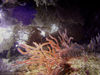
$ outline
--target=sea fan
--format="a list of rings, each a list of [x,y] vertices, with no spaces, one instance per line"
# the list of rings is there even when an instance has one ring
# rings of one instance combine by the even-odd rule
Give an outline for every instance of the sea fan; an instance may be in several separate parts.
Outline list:
[[[100,34],[98,32],[98,35],[96,37],[92,38],[91,39],[89,44],[88,45],[88,49],[93,52],[98,53],[100,52]]]
[[[38,64],[39,66],[44,65],[46,67],[48,74],[49,75],[49,74],[52,75],[61,75],[62,71],[63,72],[65,73],[66,69],[68,70],[70,67],[71,66],[67,64],[67,60],[72,57],[73,57],[79,53],[81,54],[82,52],[83,47],[75,43],[76,44],[71,43],[72,38],[73,39],[72,37],[68,37],[66,33],[67,33],[66,29],[65,32],[61,33],[60,31],[59,34],[58,39],[57,39],[51,35],[49,35],[49,38],[46,38],[46,42],[41,44],[39,42],[39,44],[35,42],[33,42],[34,46],[30,46],[26,44],[21,44],[20,46],[26,50],[24,51],[20,48],[18,48],[18,50],[21,54],[26,55],[30,56],[28,57],[30,58],[24,61],[19,61],[16,63],[20,64],[24,63],[29,64]],[[54,73],[54,72],[58,72],[59,73]],[[56,66],[55,67],[55,68],[52,67]],[[75,54],[74,56],[72,55]],[[67,65],[67,68],[66,67]]]

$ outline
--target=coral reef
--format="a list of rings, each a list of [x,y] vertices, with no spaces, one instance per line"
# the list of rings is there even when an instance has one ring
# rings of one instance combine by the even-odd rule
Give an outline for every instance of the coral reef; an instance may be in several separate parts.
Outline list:
[[[67,70],[66,74],[63,75],[96,75],[94,74],[99,75],[100,73],[100,65],[99,61],[100,63],[100,58],[98,58],[92,55],[85,55],[85,57],[81,56],[82,57],[73,58],[66,62],[71,65],[69,66],[71,67],[67,67],[67,69],[66,72]],[[47,72],[47,70],[45,66],[40,66],[39,68],[37,64],[31,64],[29,65],[25,65],[22,67],[17,69],[15,73],[18,75],[45,75]],[[54,73],[57,75],[58,75],[58,73]],[[74,72],[73,70],[74,67]],[[56,71],[58,70],[53,70]],[[63,70],[62,72],[64,72]],[[61,75],[61,72],[60,73]]]
[[[99,75],[100,73],[100,65],[99,61],[100,63],[100,58],[96,57],[92,55],[86,55],[85,57],[75,58],[68,61],[69,64],[70,62],[71,66],[71,67],[79,69],[75,72],[73,72],[69,75]]]

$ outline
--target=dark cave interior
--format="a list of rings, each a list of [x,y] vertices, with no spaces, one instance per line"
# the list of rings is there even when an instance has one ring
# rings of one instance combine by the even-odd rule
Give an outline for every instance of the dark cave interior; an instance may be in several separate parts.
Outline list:
[[[77,9],[78,11],[79,12],[81,17],[84,19],[83,22],[82,29],[83,27],[84,38],[80,40],[85,40],[81,42],[87,42],[87,43],[90,41],[87,41],[94,37],[99,33],[100,33],[100,27],[99,23],[100,25],[99,19],[100,21],[100,5],[98,1],[96,0],[97,1],[83,0],[79,1],[81,0],[54,0],[56,5],[54,6],[52,5],[48,6],[48,5],[46,6],[49,11],[48,7],[49,8],[52,8],[49,10],[55,10],[57,9],[59,13],[59,10],[61,15],[62,14],[65,14],[62,16],[66,16],[67,17],[66,12],[72,10],[72,12],[76,11]],[[28,5],[28,7],[34,7],[35,9],[37,8],[36,3],[34,0],[13,0],[16,2],[11,3],[11,0],[8,0],[7,4],[6,2],[5,4],[4,0],[1,0],[0,3],[4,9],[9,9],[15,6],[19,6],[19,4],[27,3]],[[48,2],[52,1],[53,0],[48,0]],[[38,6],[41,8],[43,5],[41,6],[42,5]],[[61,12],[60,9],[58,8],[61,8],[62,11]],[[70,14],[69,14],[70,16],[72,15]],[[63,23],[63,21],[60,22]],[[78,14],[77,11],[76,13]],[[66,19],[66,18],[62,18],[65,19]],[[79,40],[78,42],[80,42]],[[66,28],[66,25],[65,26]]]

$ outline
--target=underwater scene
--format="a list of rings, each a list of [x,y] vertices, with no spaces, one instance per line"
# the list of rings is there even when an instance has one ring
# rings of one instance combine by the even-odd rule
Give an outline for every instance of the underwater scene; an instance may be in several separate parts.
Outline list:
[[[80,0],[0,0],[0,75],[100,75],[100,3],[99,5],[97,1],[90,2],[92,3],[83,0],[79,1]],[[92,5],[96,3],[96,6]]]

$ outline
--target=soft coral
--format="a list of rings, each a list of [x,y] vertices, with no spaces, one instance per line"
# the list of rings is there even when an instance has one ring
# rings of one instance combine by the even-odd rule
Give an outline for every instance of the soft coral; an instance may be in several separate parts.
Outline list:
[[[38,63],[40,67],[40,65],[45,65],[45,66],[47,69],[48,75],[50,74],[51,75],[61,75],[63,71],[64,73],[65,71],[70,69],[71,71],[70,65],[65,62],[67,61],[69,57],[67,57],[71,55],[69,54],[69,55],[67,54],[75,48],[74,46],[76,46],[76,45],[80,47],[81,49],[82,47],[80,45],[76,44],[71,44],[71,40],[73,39],[72,37],[68,37],[66,33],[67,33],[66,29],[64,33],[59,32],[59,41],[54,37],[50,35],[49,34],[49,38],[46,38],[46,42],[42,44],[38,44],[35,42],[33,42],[34,46],[34,47],[27,45],[26,44],[20,45],[21,47],[25,48],[25,51],[24,51],[19,48],[18,49],[18,50],[21,54],[26,55],[26,54],[30,56],[29,59],[24,61],[18,62],[19,64],[22,63],[31,64],[36,63],[34,64]],[[53,67],[56,66],[53,70],[52,67]],[[66,67],[67,65],[67,69]],[[80,50],[79,51],[80,53]]]

